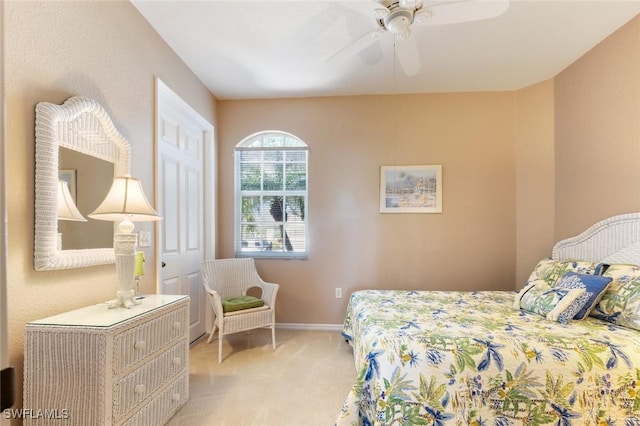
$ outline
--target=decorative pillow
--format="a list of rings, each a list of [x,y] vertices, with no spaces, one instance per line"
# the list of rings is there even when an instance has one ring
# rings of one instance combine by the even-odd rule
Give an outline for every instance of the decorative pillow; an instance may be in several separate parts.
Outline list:
[[[514,300],[513,308],[518,310],[521,309],[521,302],[524,296],[528,294],[530,298],[532,296],[528,293],[533,289],[538,287],[538,290],[546,289],[550,289],[551,287],[545,280],[539,279],[535,279],[528,281],[526,285],[519,291]],[[534,302],[527,302],[528,304],[532,304]]]
[[[579,289],[585,289],[585,294],[576,303],[582,303],[582,307],[572,319],[584,319],[601,299],[613,278],[595,275],[581,274],[573,272],[567,272],[555,285],[556,288]]]
[[[584,296],[586,292],[583,288],[562,288],[550,286],[545,280],[537,280],[528,285],[523,289],[519,304],[520,309],[535,313],[544,316],[549,320],[555,321],[566,324],[578,313],[583,306],[585,300]]]
[[[596,267],[595,272],[594,270],[594,275],[603,275],[610,266],[610,264],[606,263],[599,263]]]
[[[591,312],[590,316],[619,325],[635,329],[640,330],[640,266],[627,264],[612,264],[601,276],[613,278],[611,283],[602,297]]]
[[[240,296],[222,300],[223,311],[224,313],[236,311],[246,309],[254,308],[263,306],[265,303],[263,300],[252,296]]]
[[[531,282],[539,279],[543,279],[551,286],[555,285],[559,279],[563,277],[568,271],[584,274],[594,275],[598,263],[576,260],[560,261],[547,258],[540,261],[536,266],[530,276],[528,282]]]

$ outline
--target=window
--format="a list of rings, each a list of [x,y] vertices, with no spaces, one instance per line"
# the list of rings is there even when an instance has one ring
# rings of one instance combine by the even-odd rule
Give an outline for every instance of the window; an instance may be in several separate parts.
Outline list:
[[[292,134],[276,131],[255,133],[238,144],[235,151],[236,213],[235,251],[237,256],[297,258],[307,258],[307,225],[308,149],[306,144]]]

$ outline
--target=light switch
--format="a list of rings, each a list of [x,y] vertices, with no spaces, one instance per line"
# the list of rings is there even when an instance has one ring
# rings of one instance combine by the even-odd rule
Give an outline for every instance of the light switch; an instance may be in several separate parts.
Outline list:
[[[150,232],[148,231],[140,231],[139,233],[139,237],[138,246],[141,247],[150,247]]]

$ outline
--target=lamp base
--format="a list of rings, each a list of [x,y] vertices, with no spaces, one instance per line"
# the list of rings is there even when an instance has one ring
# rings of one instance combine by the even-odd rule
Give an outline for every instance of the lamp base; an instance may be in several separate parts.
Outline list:
[[[117,291],[117,298],[107,303],[109,309],[115,308],[122,307],[130,309],[135,305],[141,304],[141,300],[136,299],[134,292],[134,290],[129,290],[125,291]]]
[[[119,307],[130,308],[141,303],[141,302],[135,299],[135,293],[133,287],[134,269],[137,235],[129,233],[114,233],[114,251],[116,258],[116,268],[118,275],[118,289],[115,300],[109,303],[109,308],[117,308]]]

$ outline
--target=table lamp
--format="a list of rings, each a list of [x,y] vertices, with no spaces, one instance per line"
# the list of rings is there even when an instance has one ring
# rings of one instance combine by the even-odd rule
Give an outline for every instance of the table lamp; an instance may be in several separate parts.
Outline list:
[[[73,200],[67,182],[63,180],[59,180],[58,184],[57,209],[57,220],[74,221],[87,221],[87,219],[83,217]],[[62,250],[62,235],[59,231],[57,246],[58,250]]]
[[[109,303],[109,308],[123,307],[129,308],[142,302],[135,297],[132,287],[134,278],[135,260],[137,244],[137,235],[132,233],[134,226],[133,222],[156,221],[161,219],[149,203],[145,196],[139,179],[128,176],[120,176],[115,178],[109,191],[103,202],[88,216],[93,219],[119,222],[118,231],[114,233],[114,250],[116,258],[116,267],[119,285],[115,300]]]
[[[81,221],[88,221],[82,215],[75,204],[70,192],[69,187],[67,182],[63,180],[59,180],[58,185],[57,214],[58,220]]]

